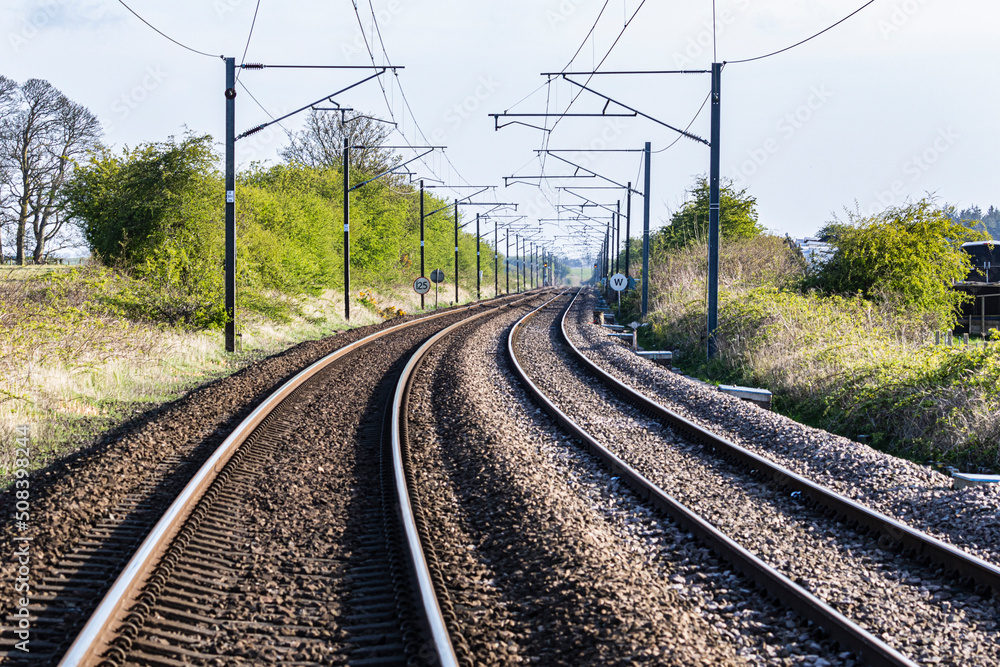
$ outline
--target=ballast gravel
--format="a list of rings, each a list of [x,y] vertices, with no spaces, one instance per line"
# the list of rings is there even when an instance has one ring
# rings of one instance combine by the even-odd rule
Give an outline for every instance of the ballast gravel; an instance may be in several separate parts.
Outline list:
[[[438,557],[460,573],[450,576],[449,589],[478,664],[535,663],[549,665],[616,664],[693,665],[807,665],[854,664],[836,658],[831,645],[791,615],[746,588],[749,584],[669,521],[660,519],[547,419],[514,380],[506,366],[505,342],[509,326],[526,311],[522,309],[465,330],[433,353],[411,395],[410,450],[421,501],[433,521]]]
[[[31,537],[30,550],[33,612],[40,617],[31,660],[45,660],[46,651],[61,655],[125,563],[124,559],[117,565],[101,562],[106,574],[93,583],[100,588],[87,591],[83,603],[75,597],[69,605],[59,603],[61,592],[39,591],[38,586],[67,576],[56,571],[57,564],[94,531],[113,534],[132,530],[135,534],[135,547],[159,516],[155,508],[165,508],[187,480],[236,425],[279,386],[314,361],[347,344],[369,334],[419,316],[410,316],[347,331],[321,340],[304,342],[279,354],[257,361],[237,373],[194,389],[180,399],[154,409],[105,434],[92,443],[30,475],[30,517],[26,534],[12,520],[0,523],[0,540],[8,553],[14,553],[18,537]],[[0,514],[12,518],[17,500],[13,486],[0,494]],[[0,558],[0,577],[13,583],[19,566],[17,558]],[[0,612],[6,626],[18,596],[0,596]],[[139,517],[132,511],[138,501],[152,509]],[[55,595],[50,612],[48,599]],[[14,636],[5,632],[5,641]]]
[[[953,489],[952,479],[930,468],[886,454],[858,442],[816,429],[722,393],[714,388],[670,371],[634,354],[630,349],[607,336],[606,331],[591,321],[597,296],[590,292],[582,294],[567,322],[570,338],[589,359],[617,378],[684,417],[756,453],[860,503],[1000,566],[1000,484]]]
[[[986,600],[916,564],[902,565],[895,556],[806,508],[795,509],[793,500],[771,490],[728,464],[707,461],[699,446],[691,446],[629,407],[610,415],[603,407],[610,398],[602,391],[595,392],[568,370],[566,356],[551,353],[559,345],[552,329],[539,326],[525,334],[525,355],[536,377],[561,407],[605,444],[673,494],[696,509],[732,537],[847,615],[914,659],[929,664],[994,664],[998,652],[997,609],[993,600]],[[764,420],[777,416],[717,394],[698,398],[725,400],[709,405],[714,430],[744,446],[753,441]],[[590,304],[585,303],[570,316],[573,327],[594,348],[619,361],[622,345],[608,342],[602,331],[589,323]],[[683,402],[691,397],[662,392],[654,398],[691,419],[691,407]],[[748,431],[740,421],[728,417],[733,407],[748,408],[758,419]],[[804,519],[796,521],[784,518],[801,510]],[[714,481],[702,472],[713,468],[718,476]],[[660,368],[652,368],[653,375],[674,375]],[[812,438],[835,438],[823,432],[814,432]],[[678,377],[683,389],[695,383]],[[619,368],[616,376],[627,381],[629,376]],[[810,548],[810,541],[823,543],[823,549]],[[761,452],[761,442],[751,449]],[[647,363],[626,350],[633,359]]]

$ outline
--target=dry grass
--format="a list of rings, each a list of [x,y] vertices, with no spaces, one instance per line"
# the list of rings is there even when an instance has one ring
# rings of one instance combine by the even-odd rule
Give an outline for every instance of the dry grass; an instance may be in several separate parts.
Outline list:
[[[239,323],[241,350],[237,355],[225,355],[221,331],[193,331],[156,326],[109,315],[95,302],[94,273],[66,271],[64,267],[0,271],[0,478],[12,469],[16,427],[28,425],[32,442],[32,468],[37,468],[136,413],[170,400],[206,381],[235,372],[250,362],[306,340],[319,338],[340,330],[380,322],[390,313],[419,311],[419,298],[409,286],[382,290],[361,304],[353,292],[350,324],[344,320],[343,292],[331,290],[319,297],[298,300],[296,313],[281,323],[251,314],[242,314]],[[440,305],[445,308],[454,297],[453,284],[441,294]],[[460,289],[460,298],[467,301],[470,293]]]
[[[720,299],[717,359],[705,363],[705,249],[699,246],[676,254],[652,270],[651,300],[657,309],[651,316],[651,345],[682,351],[680,366],[707,379],[766,387],[774,393],[776,408],[798,419],[852,437],[868,435],[878,447],[919,461],[944,460],[970,470],[1000,468],[1000,344],[948,348],[933,345],[934,332],[930,319],[913,314],[888,297],[874,301],[806,293],[794,289],[802,270],[794,254],[774,240],[742,242],[725,249],[720,259]]]

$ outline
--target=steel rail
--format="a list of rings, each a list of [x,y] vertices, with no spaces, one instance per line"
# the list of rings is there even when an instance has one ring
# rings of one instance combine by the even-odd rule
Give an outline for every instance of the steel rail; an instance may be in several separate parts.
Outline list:
[[[391,441],[393,465],[399,511],[407,548],[411,554],[410,562],[414,569],[426,620],[431,622],[431,631],[437,650],[441,667],[458,667],[459,661],[452,646],[451,637],[439,605],[439,596],[435,589],[432,573],[424,552],[423,540],[414,515],[413,485],[408,482],[407,467],[405,462],[408,437],[407,409],[410,390],[417,371],[431,349],[457,329],[494,312],[498,308],[479,313],[447,327],[431,337],[411,356],[403,370],[397,384],[392,403]],[[556,296],[546,304],[560,297]]]
[[[567,334],[565,321],[568,311],[563,316],[561,336],[580,363],[609,386],[616,395],[655,417],[666,421],[689,437],[718,450],[728,457],[770,478],[777,484],[801,493],[803,497],[835,513],[847,522],[886,536],[905,550],[945,568],[961,579],[972,581],[975,585],[990,588],[996,594],[1000,594],[1000,567],[861,504],[740,446],[675,413],[628,386],[596,365],[574,345]]]
[[[262,422],[287,398],[298,388],[325,368],[346,355],[386,336],[426,322],[483,306],[482,302],[422,317],[373,333],[332,352],[298,373],[267,398],[231,432],[195,474],[149,533],[104,597],[59,663],[60,667],[96,664],[110,647],[116,624],[133,605],[167,548],[218,474],[239,448]]]
[[[528,376],[518,360],[516,342],[525,325],[543,309],[539,308],[525,316],[512,329],[508,337],[508,352],[515,372],[530,394],[553,419],[576,438],[612,472],[626,482],[640,497],[667,514],[685,530],[693,534],[761,588],[780,602],[822,628],[846,650],[854,652],[863,664],[879,667],[916,667],[917,663],[913,662],[878,638],[857,625],[802,587],[755,556],[670,495],[600,443],[551,402]],[[565,338],[565,319],[579,295],[579,289],[562,314],[560,327]]]

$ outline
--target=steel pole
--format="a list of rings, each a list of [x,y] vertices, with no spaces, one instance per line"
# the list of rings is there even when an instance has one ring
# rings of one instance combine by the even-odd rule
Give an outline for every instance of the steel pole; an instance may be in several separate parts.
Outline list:
[[[424,215],[424,182],[422,179],[420,182],[420,277],[425,277],[425,238]],[[425,310],[425,294],[420,294],[421,304],[421,310]]]
[[[455,304],[457,304],[459,300],[459,258],[458,235],[459,228],[458,225],[459,222],[458,199],[455,199],[454,208],[454,244],[455,258],[454,262],[455,268]]]
[[[476,275],[477,297],[477,301],[481,299],[480,288],[481,279],[480,275],[481,271],[480,264],[480,215],[478,212],[476,215]]]
[[[626,278],[630,278],[630,228],[631,206],[631,197],[632,193],[631,182],[628,182],[627,187],[626,214],[626,227],[625,250],[625,272]]]
[[[644,149],[644,181],[643,224],[643,255],[642,284],[641,315],[644,319],[648,313],[649,264],[649,225],[651,192],[650,185],[651,147],[651,142],[645,142]]]
[[[515,270],[516,268],[517,293],[521,293],[520,272],[521,274],[520,259],[520,247],[519,249],[520,238],[518,234],[515,234],[515,251],[517,258],[516,257]]]
[[[236,237],[235,212],[235,58],[225,57],[226,77],[226,114],[225,217],[225,348],[227,352],[235,352],[236,327],[235,316],[236,288]]]
[[[712,63],[711,143],[709,180],[710,192],[709,227],[708,287],[707,340],[707,358],[712,359],[716,354],[717,349],[716,330],[717,326],[720,226],[720,144],[721,122],[721,63]]]
[[[621,266],[620,257],[621,235],[621,214],[620,199],[616,203],[616,232],[615,255],[615,272],[619,274]]]
[[[498,249],[499,245],[498,228],[498,224],[495,219],[494,226],[494,266],[495,284],[494,297],[498,296]]]
[[[505,232],[505,278],[506,282],[505,293],[509,295],[510,294],[509,283],[509,228]]]
[[[349,142],[346,136],[343,141],[343,163],[342,167],[344,184],[343,203],[344,237],[344,248],[343,252],[344,264],[344,276],[345,320],[350,323],[350,251],[349,228],[350,213],[349,200]]]

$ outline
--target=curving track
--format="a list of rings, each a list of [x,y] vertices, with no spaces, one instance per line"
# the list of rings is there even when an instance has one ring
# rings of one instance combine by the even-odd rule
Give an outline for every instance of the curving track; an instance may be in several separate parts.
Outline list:
[[[33,663],[96,664],[474,664],[837,665],[992,664],[999,646],[996,608],[983,591],[997,585],[997,567],[835,494],[657,405],[611,378],[576,347],[584,315],[567,322],[571,296],[543,291],[383,327],[336,350],[312,354],[310,367],[290,379],[232,427],[202,427],[217,435],[186,448],[159,434],[151,444],[169,449],[146,471],[140,457],[130,464],[138,483],[105,499],[90,521],[70,522],[48,540],[41,600],[35,603]],[[106,600],[68,652],[73,637],[104,593]],[[82,476],[107,480],[113,457]],[[74,498],[73,475],[55,498]],[[212,416],[211,404],[194,402],[194,414]],[[584,442],[608,469],[570,439]]]
[[[32,662],[52,662],[60,655],[87,602],[96,600],[108,584],[107,573],[123,571],[64,659],[63,664],[158,664],[283,661],[314,663],[454,663],[453,650],[428,630],[433,627],[411,585],[410,548],[398,536],[394,472],[381,464],[391,456],[389,405],[406,361],[423,340],[448,325],[496,311],[473,306],[376,332],[321,359],[287,383],[259,407],[211,455],[122,570],[132,551],[115,540],[120,527],[105,534],[91,530],[64,561],[79,567],[53,574],[69,574],[37,612],[36,627],[51,627],[49,642],[34,641],[51,652],[29,656]],[[74,562],[82,550],[98,556],[104,569],[98,570]]]
[[[977,601],[980,597],[956,582],[968,578],[982,587],[997,586],[997,567],[835,494],[666,410],[603,372],[568,341],[565,318],[540,312],[536,326],[523,325],[525,343],[516,346],[545,408],[638,491],[695,533],[773,595],[817,623],[868,664],[914,664],[912,660],[958,664],[991,664],[998,645],[994,608],[989,604],[958,604],[962,613],[956,616],[953,599]],[[885,549],[903,546],[918,558],[901,558]],[[954,571],[943,584],[934,565]],[[861,530],[862,535],[830,517],[837,515]],[[735,538],[735,542],[717,531],[700,514]],[[926,595],[926,590],[953,591],[954,595]],[[718,460],[720,454],[738,465]],[[683,505],[662,490],[682,499]]]

